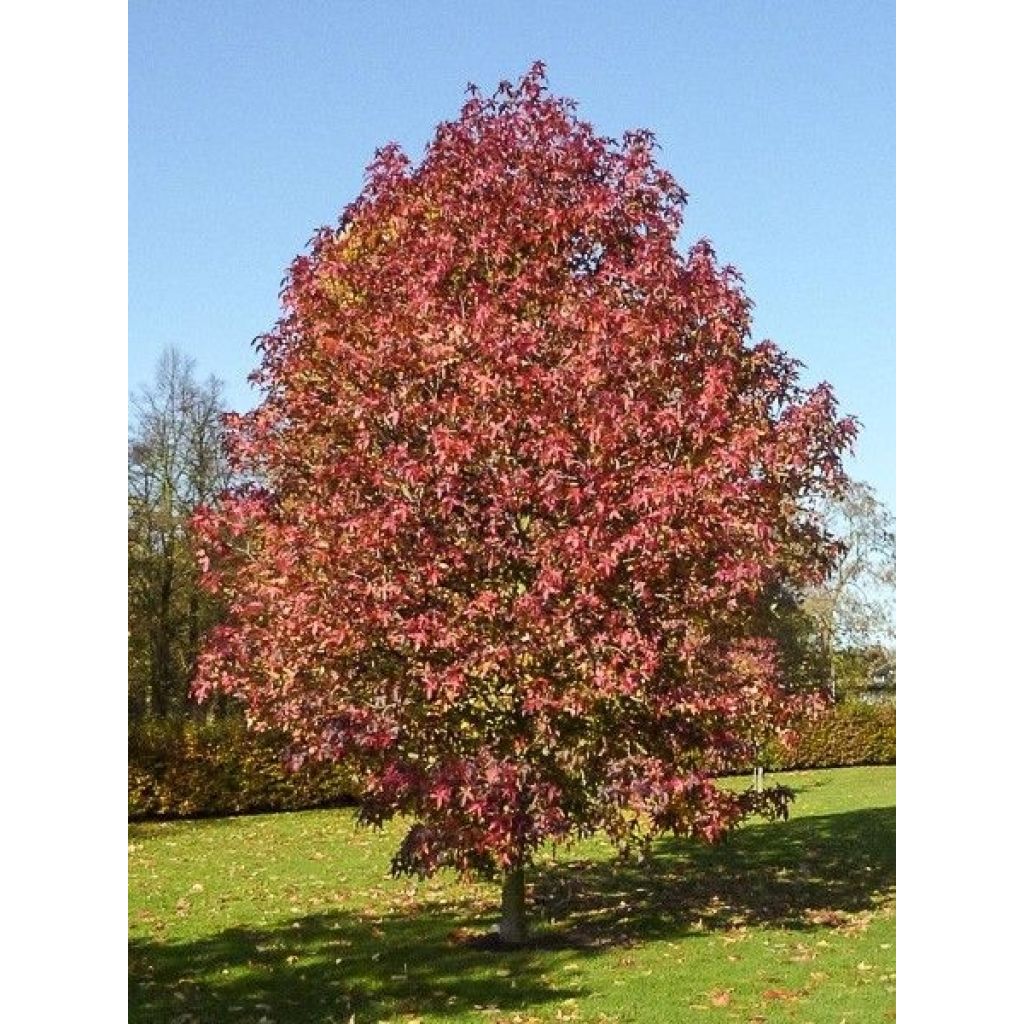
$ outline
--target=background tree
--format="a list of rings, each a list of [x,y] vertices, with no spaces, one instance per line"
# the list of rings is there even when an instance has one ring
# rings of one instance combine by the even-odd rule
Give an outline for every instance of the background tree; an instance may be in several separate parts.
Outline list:
[[[794,688],[805,691],[823,690],[829,678],[829,663],[820,642],[817,622],[805,607],[804,600],[799,593],[787,587],[777,586],[766,590],[759,609],[753,620],[755,633],[771,638],[775,648],[780,674]]]
[[[832,571],[824,581],[808,591],[803,602],[804,610],[814,623],[819,645],[828,666],[834,696],[841,679],[853,688],[880,672],[894,672],[895,653],[892,647],[895,638],[894,605],[896,573],[895,526],[892,514],[867,483],[851,481],[848,486],[821,506],[819,513],[823,528],[842,542],[841,552]]]
[[[231,482],[223,447],[221,421],[224,412],[219,381],[212,377],[202,384],[194,379],[194,362],[172,348],[162,353],[153,383],[133,396],[128,465],[129,501],[128,571],[129,593],[129,710],[131,717],[176,715],[185,712],[202,635],[218,614],[217,602],[198,586],[197,555],[187,529],[191,516]]]
[[[711,773],[785,730],[808,702],[780,676],[774,643],[757,626],[767,592],[796,592],[823,577],[832,554],[828,536],[800,508],[842,483],[841,459],[854,434],[828,387],[801,388],[795,363],[770,342],[749,346],[750,308],[735,270],[719,267],[706,241],[682,257],[675,249],[685,194],[655,162],[649,133],[602,139],[574,115],[572,102],[549,97],[540,66],[487,100],[472,92],[457,121],[442,124],[417,168],[393,145],[378,152],[363,192],[292,266],[284,287],[282,319],[260,342],[262,405],[230,422],[229,443],[236,469],[265,483],[238,489],[196,520],[206,542],[207,582],[230,609],[202,658],[197,691],[238,695],[254,728],[285,730],[296,759],[348,760],[366,779],[365,822],[407,813],[414,822],[394,860],[394,871],[428,873],[442,866],[504,873],[502,937],[513,943],[524,938],[524,867],[540,844],[604,829],[624,847],[665,830],[715,840],[746,814],[784,811],[785,791],[731,793],[716,788]]]

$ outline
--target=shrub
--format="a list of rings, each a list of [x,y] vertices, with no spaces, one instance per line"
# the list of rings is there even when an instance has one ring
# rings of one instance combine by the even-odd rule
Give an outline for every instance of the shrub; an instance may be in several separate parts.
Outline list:
[[[228,720],[208,723],[153,721],[136,724],[129,728],[129,819],[217,815],[278,810],[290,810],[354,803],[359,791],[350,774],[336,765],[309,765],[295,772],[286,770],[281,755],[282,744],[275,737],[249,732],[240,720]]]
[[[835,706],[819,719],[802,725],[792,749],[786,750],[775,744],[766,752],[765,767],[774,771],[865,765],[893,764],[896,760],[896,707],[892,704],[843,703]]]

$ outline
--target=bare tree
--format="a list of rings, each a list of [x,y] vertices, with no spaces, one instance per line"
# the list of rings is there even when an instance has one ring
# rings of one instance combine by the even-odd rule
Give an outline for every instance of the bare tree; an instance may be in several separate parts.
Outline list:
[[[867,483],[853,481],[843,496],[820,512],[830,533],[843,543],[843,552],[833,572],[823,585],[805,595],[803,608],[816,624],[819,641],[830,669],[832,691],[835,696],[835,662],[838,651],[887,649],[895,642],[895,585],[896,579],[895,522],[891,512]]]
[[[129,713],[162,716],[183,711],[202,634],[217,613],[211,599],[198,588],[194,551],[188,533],[188,521],[199,505],[212,501],[231,479],[221,441],[222,385],[216,378],[196,382],[194,362],[172,347],[161,355],[153,383],[132,396],[128,460],[129,506]]]

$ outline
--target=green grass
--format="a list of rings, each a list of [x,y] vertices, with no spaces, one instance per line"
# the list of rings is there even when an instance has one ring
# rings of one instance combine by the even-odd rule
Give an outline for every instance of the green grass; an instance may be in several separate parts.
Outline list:
[[[497,886],[459,883],[447,874],[423,883],[388,878],[389,858],[401,834],[400,824],[381,832],[357,829],[349,809],[129,826],[129,1020],[167,1024],[414,1021],[534,1024],[539,1021],[842,1024],[895,1019],[895,768],[871,767],[777,775],[799,793],[786,823],[750,823],[714,849],[671,839],[657,844],[649,863],[622,865],[605,842],[592,840],[546,859],[532,873],[534,945],[516,953],[492,952],[473,941],[496,919]]]

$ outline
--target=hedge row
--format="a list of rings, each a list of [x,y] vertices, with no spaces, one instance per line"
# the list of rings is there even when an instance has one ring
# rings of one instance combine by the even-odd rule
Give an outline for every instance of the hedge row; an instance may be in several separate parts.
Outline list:
[[[285,771],[274,739],[248,733],[241,722],[231,721],[205,724],[149,722],[129,729],[129,819],[215,815],[277,810],[293,810],[355,803],[358,798],[358,781],[338,767],[314,765],[293,773]],[[769,749],[764,766],[772,771],[895,763],[895,705],[843,704],[831,710],[824,718],[803,728],[793,750]],[[746,771],[750,766],[737,766],[737,771]]]
[[[817,721],[806,723],[799,732],[794,747],[788,751],[776,746],[766,752],[764,767],[773,771],[828,768],[849,766],[894,764],[896,760],[896,704],[868,704],[851,702],[837,705]]]
[[[248,732],[242,721],[230,720],[207,723],[151,721],[129,727],[128,807],[129,819],[202,816],[298,809],[355,803],[359,789],[348,772],[335,766],[313,765],[292,773],[284,769],[279,746],[272,737]]]

